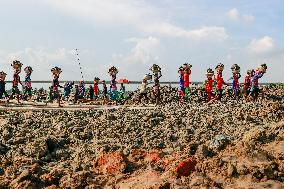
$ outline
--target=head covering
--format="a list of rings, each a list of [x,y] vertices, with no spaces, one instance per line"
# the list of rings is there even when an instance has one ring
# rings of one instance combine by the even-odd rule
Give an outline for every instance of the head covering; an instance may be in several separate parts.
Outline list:
[[[247,74],[250,75],[255,72],[254,71],[253,69],[249,69],[251,70],[247,70]]]
[[[265,69],[267,69],[267,65],[264,63],[265,64],[261,64],[261,67]]]
[[[183,66],[180,66],[178,70],[178,73],[182,73],[184,70]]]
[[[51,71],[53,73],[58,73],[58,74],[62,73],[62,72],[61,68],[60,68],[56,66],[57,67],[52,68]]]
[[[192,65],[188,63],[185,63],[181,66],[185,69],[183,70],[191,69]]]
[[[33,73],[33,70],[31,66],[26,66],[28,67],[25,67],[24,71],[27,72],[31,73],[32,71]]]
[[[159,65],[155,64],[154,63],[150,69],[153,73],[156,73],[161,72],[161,67],[160,69]]]
[[[95,77],[94,80],[95,81],[100,81],[100,78],[99,77]]]
[[[113,66],[109,69],[108,73],[112,76],[117,74],[118,73],[118,69],[114,66]]]
[[[206,74],[208,76],[213,76],[214,75],[214,71],[210,68],[208,68]]]
[[[152,75],[149,73],[147,74],[145,74],[143,78],[145,80],[151,80],[152,79]]]
[[[259,70],[265,73],[267,69],[267,65],[264,63],[265,64],[261,64],[258,68],[258,70]]]
[[[214,68],[216,69],[220,69],[222,72],[224,68],[224,64],[220,63]]]
[[[19,61],[18,60],[14,60],[12,64],[11,65],[14,69],[21,68],[23,64]]]
[[[0,77],[6,77],[7,74],[5,72],[1,71],[0,73]]]
[[[237,64],[233,64],[231,68],[232,72],[235,73],[235,72],[239,73],[240,72],[240,68]]]

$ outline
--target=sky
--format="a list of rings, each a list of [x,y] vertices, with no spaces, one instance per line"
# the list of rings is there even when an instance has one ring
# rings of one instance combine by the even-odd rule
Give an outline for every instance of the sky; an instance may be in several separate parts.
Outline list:
[[[131,80],[141,80],[145,74],[150,72],[149,69],[152,64],[159,64],[162,69],[162,81],[178,81],[178,69],[183,63],[187,62],[193,65],[191,79],[193,81],[205,81],[205,73],[208,68],[214,68],[220,61],[225,65],[224,76],[226,81],[231,75],[230,65],[235,64],[240,65],[243,77],[248,69],[252,69],[263,63],[268,65],[267,73],[260,82],[284,82],[283,74],[284,70],[284,8],[284,2],[280,0],[237,0],[137,0],[0,0],[0,69],[6,72],[11,80],[12,73],[11,62],[16,59],[20,60],[25,66],[32,66],[34,70],[32,80],[51,80],[51,74],[50,69],[55,66],[61,67],[63,71],[61,80],[81,80],[80,71],[77,61],[75,49],[79,49],[79,55],[85,79],[91,81],[95,77],[108,80],[108,68],[113,65],[119,68],[118,78],[127,78]]]

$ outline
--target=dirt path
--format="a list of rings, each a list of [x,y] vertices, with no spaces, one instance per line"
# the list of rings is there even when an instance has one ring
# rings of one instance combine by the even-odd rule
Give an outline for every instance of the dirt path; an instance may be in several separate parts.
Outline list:
[[[152,106],[143,106],[123,105],[83,105],[85,104],[79,105],[64,105],[61,107],[56,106],[58,105],[53,105],[37,104],[33,105],[29,104],[0,104],[0,110],[11,110],[15,111],[20,110],[18,111],[27,110],[66,110],[70,111],[81,110],[103,110],[114,109],[118,109],[122,108],[143,110],[144,109],[155,109],[158,107]]]

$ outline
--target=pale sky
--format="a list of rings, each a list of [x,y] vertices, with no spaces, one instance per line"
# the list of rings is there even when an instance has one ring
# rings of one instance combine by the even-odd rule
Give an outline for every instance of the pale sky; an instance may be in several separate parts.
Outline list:
[[[284,70],[284,23],[284,2],[280,0],[184,0],[0,0],[0,69],[8,73],[8,80],[12,75],[11,61],[15,59],[21,60],[25,66],[32,66],[34,70],[32,80],[51,80],[50,69],[54,66],[60,66],[63,71],[61,80],[80,80],[80,71],[76,61],[75,48],[79,49],[82,67],[86,80],[92,80],[96,75],[102,79],[109,79],[107,72],[108,68],[113,65],[119,68],[118,78],[127,78],[131,80],[141,80],[144,74],[149,73],[149,67],[154,63],[161,65],[163,76],[162,81],[178,81],[177,71],[180,65],[186,62],[193,64],[191,81],[204,81],[206,69],[210,67],[214,68],[220,61],[225,65],[224,76],[227,80],[231,75],[230,66],[235,63],[241,65],[241,72],[244,77],[247,69],[254,68],[263,63],[268,63],[268,72],[260,82],[284,82],[283,74]]]

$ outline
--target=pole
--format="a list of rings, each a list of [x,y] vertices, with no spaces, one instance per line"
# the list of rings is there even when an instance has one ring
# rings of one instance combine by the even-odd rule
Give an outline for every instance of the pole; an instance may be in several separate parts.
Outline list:
[[[84,81],[84,78],[81,64],[79,56],[79,52],[77,48],[76,50],[77,62],[79,66],[82,80]]]

